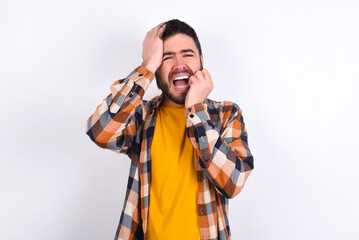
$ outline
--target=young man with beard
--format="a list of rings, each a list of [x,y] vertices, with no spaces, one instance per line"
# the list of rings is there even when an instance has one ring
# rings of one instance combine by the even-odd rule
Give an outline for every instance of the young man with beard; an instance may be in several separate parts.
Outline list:
[[[214,86],[208,70],[202,68],[203,60],[200,43],[194,30],[187,24],[178,20],[172,20],[160,24],[148,32],[143,42],[142,63],[126,78],[115,82],[111,87],[111,93],[103,102],[89,119],[87,125],[87,134],[98,146],[127,154],[131,160],[130,173],[125,201],[115,239],[153,239],[157,240],[168,239],[230,239],[230,231],[228,219],[228,199],[237,195],[242,189],[246,180],[253,169],[253,159],[247,144],[247,134],[240,108],[235,104],[227,101],[217,102],[207,98]],[[141,99],[155,74],[158,87],[163,91],[161,95],[149,101]]]

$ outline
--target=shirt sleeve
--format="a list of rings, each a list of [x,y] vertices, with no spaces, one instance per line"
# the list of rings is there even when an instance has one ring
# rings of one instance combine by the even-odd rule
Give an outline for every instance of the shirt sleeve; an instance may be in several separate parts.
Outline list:
[[[144,67],[139,65],[127,78],[115,81],[111,87],[111,94],[109,94],[97,108],[95,112],[91,115],[87,121],[86,128],[86,132],[90,139],[100,147],[110,149],[122,153],[131,154],[134,140],[137,131],[141,125],[142,117],[142,107],[141,109],[142,98],[146,90],[154,77],[153,73]]]
[[[221,131],[217,130],[208,113],[206,103],[195,104],[184,113],[187,117],[187,134],[199,157],[199,162],[206,175],[211,181],[219,192],[224,196],[228,198],[232,198],[238,194],[242,189],[247,179],[253,168],[253,157],[248,147],[247,138],[247,132],[244,123],[241,110],[237,105],[227,102],[223,102],[222,127]]]

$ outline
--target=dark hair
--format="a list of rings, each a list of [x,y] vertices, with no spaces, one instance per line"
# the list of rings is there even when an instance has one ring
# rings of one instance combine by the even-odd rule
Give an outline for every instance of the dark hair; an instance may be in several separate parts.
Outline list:
[[[173,19],[166,22],[166,27],[162,35],[162,39],[165,40],[170,37],[176,34],[181,33],[186,35],[190,37],[194,40],[196,46],[199,52],[200,57],[202,54],[201,46],[198,38],[196,33],[194,29],[186,23],[181,21],[177,19]]]

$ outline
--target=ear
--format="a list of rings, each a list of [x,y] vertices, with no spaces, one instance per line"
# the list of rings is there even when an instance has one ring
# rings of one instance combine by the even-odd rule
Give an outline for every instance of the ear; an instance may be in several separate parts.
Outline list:
[[[203,59],[203,55],[202,53],[200,57],[201,63],[202,66],[204,63]]]

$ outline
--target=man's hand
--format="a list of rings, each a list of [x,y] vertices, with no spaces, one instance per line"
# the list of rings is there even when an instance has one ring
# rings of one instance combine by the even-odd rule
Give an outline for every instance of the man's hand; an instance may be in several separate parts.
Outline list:
[[[185,107],[188,108],[192,107],[194,104],[201,103],[205,100],[213,89],[213,84],[212,79],[209,73],[206,69],[201,70],[203,71],[198,71],[193,75],[191,76],[189,80],[189,84],[190,88],[186,96],[185,101]]]
[[[142,53],[143,61],[141,65],[145,67],[153,73],[155,73],[157,69],[158,69],[162,62],[163,54],[163,41],[161,37],[166,25],[163,23],[161,23],[148,32],[147,33],[145,38],[143,42],[143,48]]]

